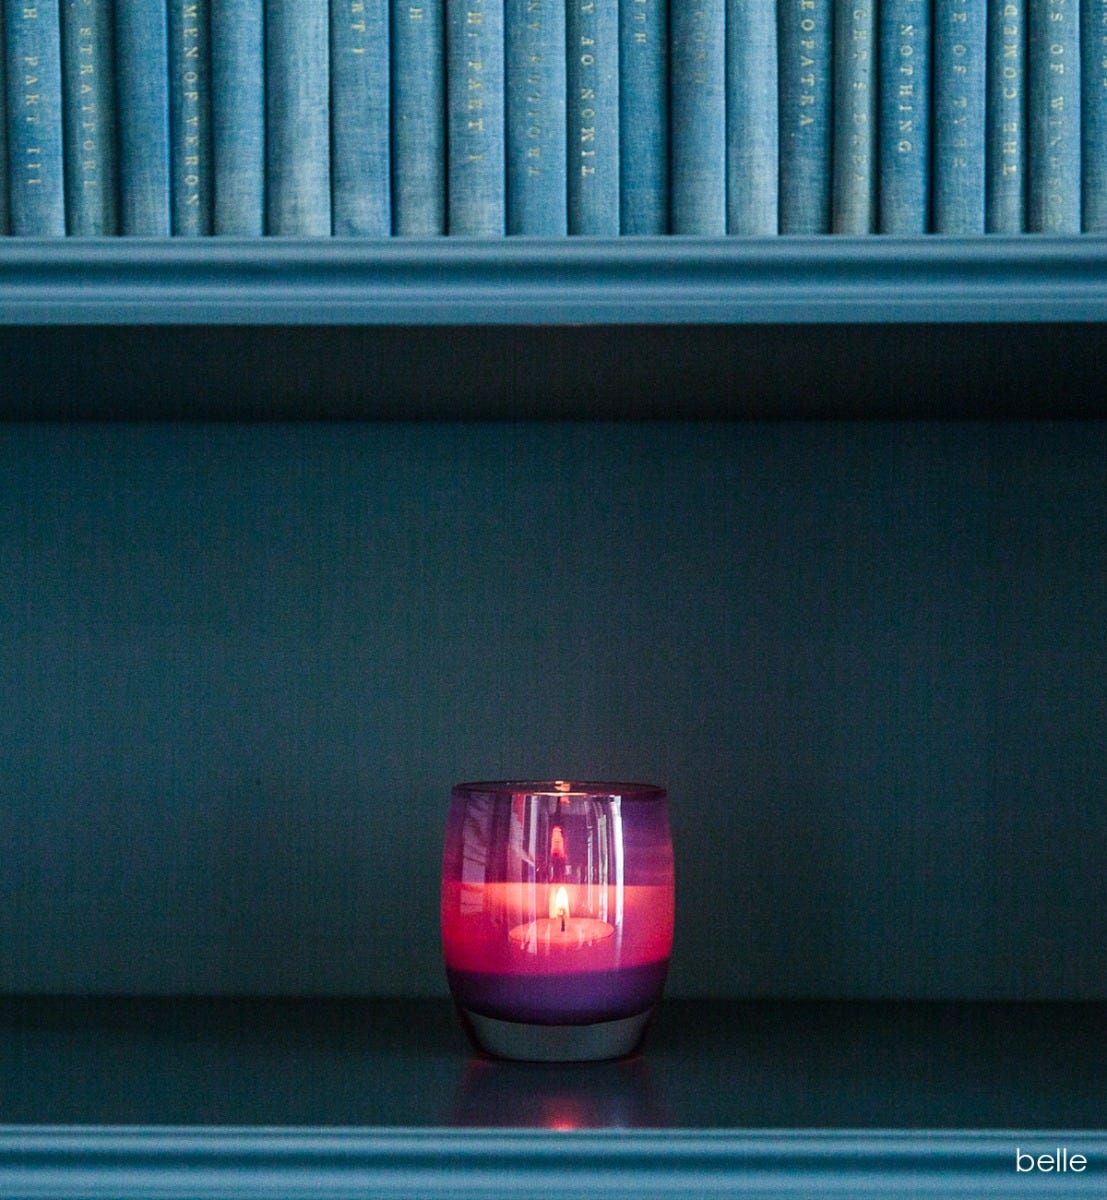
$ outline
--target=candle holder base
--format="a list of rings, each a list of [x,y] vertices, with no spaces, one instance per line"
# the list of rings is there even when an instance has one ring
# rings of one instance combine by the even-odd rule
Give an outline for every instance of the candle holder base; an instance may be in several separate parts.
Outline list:
[[[631,1017],[582,1025],[552,1025],[501,1020],[461,1009],[465,1025],[478,1048],[493,1056],[506,1059],[539,1062],[583,1062],[621,1058],[633,1053],[641,1041],[653,1012],[652,1008]]]

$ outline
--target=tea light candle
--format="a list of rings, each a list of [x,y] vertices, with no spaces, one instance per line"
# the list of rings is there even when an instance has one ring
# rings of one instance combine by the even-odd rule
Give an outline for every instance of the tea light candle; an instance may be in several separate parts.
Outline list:
[[[503,1057],[558,1060],[607,1058],[629,1053],[639,1042],[663,987],[671,948],[674,904],[672,852],[665,791],[643,784],[509,781],[457,785],[453,790],[443,863],[441,924],[448,982],[467,1029],[480,1048]]]

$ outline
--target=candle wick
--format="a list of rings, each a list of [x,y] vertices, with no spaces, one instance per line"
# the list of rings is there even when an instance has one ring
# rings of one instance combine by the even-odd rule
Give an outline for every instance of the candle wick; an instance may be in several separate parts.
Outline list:
[[[562,913],[561,918],[561,932],[566,932],[566,918],[564,913]]]

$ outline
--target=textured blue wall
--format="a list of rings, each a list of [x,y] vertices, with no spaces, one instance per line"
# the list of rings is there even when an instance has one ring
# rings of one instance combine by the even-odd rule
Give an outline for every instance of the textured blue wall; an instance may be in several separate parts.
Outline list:
[[[543,774],[641,778],[670,786],[679,877],[672,995],[1107,996],[1107,426],[1095,423],[867,423],[684,424],[8,425],[0,428],[0,990],[444,993],[437,938],[438,867],[448,789],[456,779]]]

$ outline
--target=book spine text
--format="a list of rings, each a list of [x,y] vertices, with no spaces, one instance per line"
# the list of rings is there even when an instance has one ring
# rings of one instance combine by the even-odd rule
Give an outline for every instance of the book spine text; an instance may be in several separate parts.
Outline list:
[[[14,235],[39,237],[60,236],[66,233],[62,124],[62,91],[59,11],[57,2],[28,3],[23,0],[6,0],[5,25],[9,123],[10,221]]]
[[[617,236],[620,230],[619,165],[619,78],[618,55],[619,23],[618,4],[612,0],[567,0],[568,102],[568,225],[570,234]]]
[[[929,227],[930,79],[930,51],[931,33],[929,0],[884,0],[879,15],[880,33],[879,83],[880,101],[879,138],[879,229],[882,233],[900,235],[926,233]]]
[[[474,237],[500,237],[506,232],[506,198],[504,126],[504,0],[447,0],[448,174],[448,227],[450,234]]]
[[[779,0],[780,142],[780,232],[787,234],[829,233],[831,216],[831,114],[832,16],[830,0]]]
[[[874,0],[836,0],[834,12],[835,21],[832,231],[845,234],[866,234],[874,232],[876,225],[876,8]]]
[[[443,0],[391,0],[391,57],[392,232],[407,236],[434,236],[446,233],[446,158],[445,41]]]
[[[389,38],[389,0],[331,0],[331,60],[332,224],[335,236],[389,236],[391,229]]]
[[[171,71],[170,90],[170,131],[172,183],[172,231],[176,236],[207,236],[212,230],[212,154],[211,131],[210,10],[207,0],[170,0],[169,49]]]
[[[627,235],[656,235],[669,233],[669,81],[668,0],[620,0],[619,90],[620,231]]]
[[[566,18],[563,0],[505,0],[506,154],[507,186],[507,232],[516,235],[561,236],[567,233]]]
[[[934,0],[934,77],[933,228],[936,233],[962,235],[983,234],[985,227],[985,115],[987,43],[987,13],[979,0]]]
[[[1078,0],[1029,0],[1029,169],[1027,227],[1030,232],[1075,233],[1081,230],[1080,61]]]
[[[118,233],[118,205],[116,167],[115,102],[112,13],[109,0],[64,0],[62,11],[63,95],[63,121],[67,233],[77,236],[104,236]]]
[[[1011,235],[1025,230],[1026,177],[1026,37],[1025,0],[995,0],[989,6],[987,100],[985,122],[987,175],[986,232]]]

